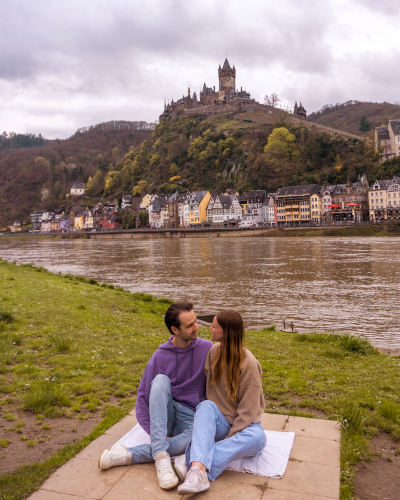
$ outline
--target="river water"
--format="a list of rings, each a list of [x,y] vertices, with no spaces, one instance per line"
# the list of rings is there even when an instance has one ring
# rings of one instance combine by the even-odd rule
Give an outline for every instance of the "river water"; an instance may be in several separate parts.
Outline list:
[[[375,346],[394,349],[400,349],[399,317],[400,265],[399,238],[252,238],[175,239],[155,240],[29,240],[21,241],[18,237],[0,241],[0,257],[18,263],[33,263],[54,272],[71,273],[122,286],[132,291],[141,291],[193,302],[198,312],[216,311],[231,307],[242,313],[247,328],[259,328],[273,324],[282,329],[283,320],[292,321],[297,331],[324,331],[347,332],[368,337]]]

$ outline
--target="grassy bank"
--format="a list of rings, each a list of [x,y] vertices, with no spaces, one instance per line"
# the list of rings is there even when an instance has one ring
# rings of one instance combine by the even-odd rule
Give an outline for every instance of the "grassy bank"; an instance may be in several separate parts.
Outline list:
[[[385,225],[373,225],[369,226],[354,226],[332,227],[322,227],[298,228],[276,229],[270,229],[262,236],[269,237],[292,237],[296,236],[313,237],[317,236],[320,237],[330,237],[334,236],[339,237],[368,237],[375,236],[373,237],[386,236],[397,236],[397,234],[389,231]]]
[[[105,419],[90,435],[59,450],[40,464],[25,466],[14,472],[0,477],[0,498],[10,500],[25,498],[53,471],[135,405],[135,396],[143,371],[152,352],[168,337],[162,317],[170,301],[140,293],[136,294],[79,277],[55,275],[40,268],[16,265],[0,260],[0,421],[12,437],[0,441],[0,457],[6,458],[13,446],[38,447],[42,444],[32,435],[21,442],[25,419],[34,417],[38,427],[51,427],[52,420],[63,418],[76,425],[102,413]],[[268,412],[282,413],[340,420],[343,428],[341,458],[341,499],[352,498],[354,467],[357,462],[370,459],[369,440],[380,431],[390,433],[395,440],[400,440],[400,359],[379,354],[366,341],[345,336],[316,334],[301,335],[267,330],[247,333],[247,346],[258,358],[263,368],[263,382]],[[200,335],[209,339],[210,333],[203,328]]]

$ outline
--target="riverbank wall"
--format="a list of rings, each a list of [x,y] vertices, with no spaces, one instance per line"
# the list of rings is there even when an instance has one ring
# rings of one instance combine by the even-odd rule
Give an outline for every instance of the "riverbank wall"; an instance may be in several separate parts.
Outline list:
[[[180,238],[221,238],[254,237],[280,237],[305,236],[387,236],[388,234],[384,227],[376,225],[369,225],[367,226],[322,227],[289,228],[255,229],[210,229],[206,230],[202,229],[198,230],[194,229],[188,230],[180,229],[162,230],[126,230],[98,233],[88,233],[87,237],[91,239],[157,239]]]
[[[77,232],[61,234],[59,233],[34,233],[18,233],[1,236],[0,240],[7,238],[32,238],[41,239],[45,238],[68,239],[77,239],[81,238],[92,239],[145,239],[194,238],[227,238],[250,237],[292,237],[296,236],[313,237],[349,236],[358,237],[381,236],[397,236],[397,233],[389,233],[385,225],[370,224],[372,225],[296,227],[261,229],[141,229],[115,230],[104,232]]]

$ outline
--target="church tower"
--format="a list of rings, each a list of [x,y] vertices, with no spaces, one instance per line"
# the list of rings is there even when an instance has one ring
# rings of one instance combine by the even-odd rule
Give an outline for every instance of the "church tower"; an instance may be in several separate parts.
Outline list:
[[[234,64],[232,69],[226,57],[222,69],[220,65],[218,70],[219,86],[219,99],[222,100],[226,97],[228,98],[233,96],[235,94],[236,84],[236,70]]]

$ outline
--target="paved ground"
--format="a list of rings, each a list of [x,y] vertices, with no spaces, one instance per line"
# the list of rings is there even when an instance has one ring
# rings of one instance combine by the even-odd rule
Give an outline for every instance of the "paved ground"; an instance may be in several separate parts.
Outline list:
[[[280,415],[264,414],[262,422],[265,429],[277,431],[293,431],[296,435],[288,466],[283,479],[278,480],[248,474],[225,471],[211,486],[207,492],[196,495],[183,497],[177,494],[177,489],[166,491],[160,489],[157,482],[154,464],[137,465],[126,467],[116,467],[106,471],[99,471],[97,463],[102,450],[109,448],[138,422],[133,411],[55,472],[42,486],[40,490],[29,497],[29,500],[156,500],[184,498],[228,500],[238,499],[255,500],[318,500],[339,499],[339,471],[340,428],[338,422]]]

